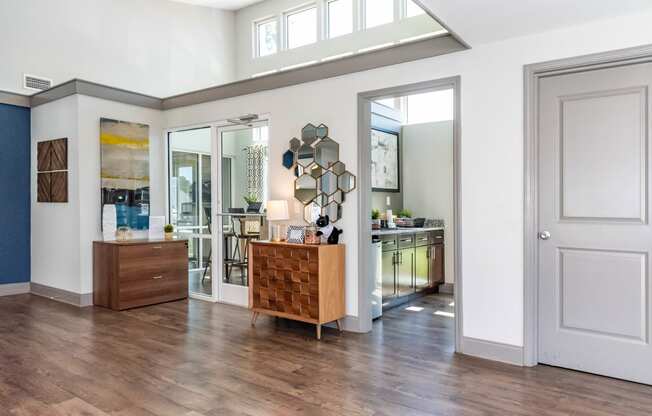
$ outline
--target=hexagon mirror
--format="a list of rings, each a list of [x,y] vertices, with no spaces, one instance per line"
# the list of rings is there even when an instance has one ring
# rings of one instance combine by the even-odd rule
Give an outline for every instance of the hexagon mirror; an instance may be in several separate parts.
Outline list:
[[[346,171],[346,167],[344,163],[340,161],[336,161],[331,167],[331,169],[336,175],[340,175],[342,174]]]
[[[335,223],[341,219],[341,207],[338,203],[334,202],[331,202],[325,207],[321,210],[322,215],[328,215],[331,222]]]
[[[326,137],[320,141],[315,145],[315,162],[324,168],[328,169],[339,160],[339,144],[330,138]]]
[[[342,204],[345,200],[345,194],[342,190],[338,189],[334,194],[329,197],[329,202],[338,202],[336,203]]]
[[[318,187],[319,185],[319,190],[327,195],[332,195],[337,191],[338,187],[338,177],[334,173],[330,171],[326,171],[319,179]]]
[[[322,139],[328,136],[328,127],[324,124],[320,124],[316,129],[316,136],[320,139]]]
[[[304,204],[304,205],[310,203],[317,195],[317,180],[306,174],[304,174],[295,180],[295,187],[294,194],[295,198]]]
[[[306,170],[305,168],[297,164],[294,169],[294,174],[297,178],[304,174]]]
[[[328,195],[324,194],[325,193],[321,193],[317,195],[317,197],[312,201],[321,207],[326,207],[324,206],[328,205],[329,199]]]
[[[295,155],[294,151],[290,150],[288,150],[283,154],[282,158],[282,162],[283,166],[287,169],[291,169],[294,165],[294,161]]]
[[[317,165],[313,165],[308,168],[311,176],[316,179],[320,177],[323,173],[323,169],[319,166]]]
[[[309,123],[302,130],[302,139],[304,143],[309,145],[316,141],[317,139],[317,128],[313,124]]]
[[[307,167],[314,162],[314,148],[309,145],[305,144],[300,146],[297,152],[297,164],[302,166]]]
[[[304,220],[308,223],[315,223],[321,213],[321,207],[317,204],[318,203],[312,202],[310,203],[304,207]]]
[[[356,179],[354,175],[347,171],[338,177],[338,186],[342,191],[346,193],[351,192],[355,188],[356,184]]]
[[[290,147],[289,147],[291,151],[296,152],[299,148],[301,145],[300,139],[294,138],[290,140]]]

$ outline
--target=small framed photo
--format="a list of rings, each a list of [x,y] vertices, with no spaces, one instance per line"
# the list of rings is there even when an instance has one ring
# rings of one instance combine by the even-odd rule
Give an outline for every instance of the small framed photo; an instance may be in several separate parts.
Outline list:
[[[287,242],[292,243],[303,244],[305,240],[305,227],[303,226],[289,225],[287,231]]]

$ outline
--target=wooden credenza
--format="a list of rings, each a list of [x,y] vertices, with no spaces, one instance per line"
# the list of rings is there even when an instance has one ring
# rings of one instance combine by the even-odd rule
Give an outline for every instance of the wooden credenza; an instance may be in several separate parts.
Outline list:
[[[94,241],[93,246],[93,297],[94,305],[120,310],[182,299],[188,297],[188,240],[131,240],[129,241]]]
[[[344,270],[345,262],[345,245],[310,245],[255,241],[249,245],[249,305],[253,313],[252,326],[260,313],[315,324],[317,337],[321,339],[321,326],[334,320],[341,331],[341,324],[339,320],[345,316]]]

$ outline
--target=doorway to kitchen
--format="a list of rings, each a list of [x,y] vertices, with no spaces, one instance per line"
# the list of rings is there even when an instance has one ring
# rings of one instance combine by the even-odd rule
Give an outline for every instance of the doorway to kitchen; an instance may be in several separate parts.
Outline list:
[[[359,210],[359,229],[360,276],[359,297],[361,330],[375,330],[387,325],[401,325],[436,334],[440,347],[450,353],[461,350],[461,290],[459,222],[459,141],[460,137],[459,96],[460,78],[456,77],[359,94],[359,166],[370,166],[360,172]]]

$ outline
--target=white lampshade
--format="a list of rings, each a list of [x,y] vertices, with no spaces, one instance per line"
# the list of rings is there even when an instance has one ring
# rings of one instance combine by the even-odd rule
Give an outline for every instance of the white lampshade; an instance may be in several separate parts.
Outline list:
[[[270,221],[285,221],[289,220],[289,215],[288,204],[287,200],[271,200],[267,202],[267,219]]]

